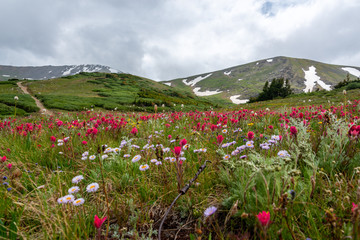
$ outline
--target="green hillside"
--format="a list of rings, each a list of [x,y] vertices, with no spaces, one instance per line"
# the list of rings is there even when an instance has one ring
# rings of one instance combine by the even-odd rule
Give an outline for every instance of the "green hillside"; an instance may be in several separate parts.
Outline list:
[[[197,109],[203,109],[217,105],[208,100],[199,98],[189,91],[178,90],[157,82],[151,80],[128,74],[102,73],[81,73],[76,75],[49,80],[33,81],[28,81],[24,84],[32,94],[42,101],[46,108],[72,111],[87,110],[85,109],[100,108],[109,110],[132,111],[154,111],[154,104],[158,105],[159,110],[181,110],[182,106],[184,110]]]
[[[238,99],[248,99],[257,95],[261,92],[265,82],[267,81],[271,82],[275,78],[282,78],[289,79],[291,86],[295,93],[302,93],[306,87],[305,82],[305,73],[312,65],[316,70],[316,74],[322,82],[332,87],[339,82],[346,78],[348,72],[342,69],[344,66],[327,64],[311,60],[285,57],[276,57],[274,58],[261,60],[238,66],[236,66],[221,70],[183,78],[176,79],[163,82],[170,83],[172,87],[193,92],[197,89],[200,93],[207,91],[217,91],[222,93],[207,96],[206,99],[221,99],[230,102],[230,97],[236,95],[240,95]],[[312,90],[322,90],[322,87],[316,82]],[[199,77],[206,78],[200,81],[196,81]],[[360,68],[356,67],[351,67],[358,71]],[[356,76],[350,75],[351,78],[356,78]]]

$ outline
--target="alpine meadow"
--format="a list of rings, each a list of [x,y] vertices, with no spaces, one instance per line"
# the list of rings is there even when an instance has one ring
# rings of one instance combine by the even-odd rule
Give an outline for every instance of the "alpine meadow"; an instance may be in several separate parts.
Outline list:
[[[225,0],[184,0],[178,1],[148,0],[67,0],[55,1],[33,0],[0,1],[0,240],[292,240],[359,240],[360,234],[360,0]]]

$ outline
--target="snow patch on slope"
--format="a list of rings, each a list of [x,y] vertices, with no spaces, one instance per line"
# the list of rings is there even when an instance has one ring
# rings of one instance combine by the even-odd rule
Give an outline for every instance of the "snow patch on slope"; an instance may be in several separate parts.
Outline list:
[[[267,63],[268,61],[269,63],[273,61],[273,59],[267,59]]]
[[[357,76],[355,77],[360,77],[360,71],[357,69],[349,67],[343,67],[342,70],[346,71],[352,75]]]
[[[250,100],[248,99],[237,99],[242,95],[233,95],[235,96],[231,96],[230,99],[234,104],[243,104],[248,102]]]
[[[331,89],[331,85],[329,85],[325,84],[321,79],[320,81],[320,77],[316,75],[316,69],[314,66],[310,66],[308,71],[301,69],[304,71],[305,75],[304,77],[306,80],[304,83],[306,87],[303,90],[305,93],[310,91],[311,93],[316,83],[318,84],[324,89],[328,91],[332,90]]]
[[[112,73],[119,73],[119,71],[115,69],[111,68],[109,68],[109,71]]]
[[[168,83],[162,83],[169,86],[171,86],[171,83],[167,82]]]
[[[4,77],[10,77],[10,75],[1,75]]]
[[[65,71],[64,71],[62,75],[64,76],[69,75],[70,75],[72,70],[75,69],[75,66],[72,66],[69,68]]]
[[[224,75],[230,76],[229,75],[231,74],[232,70],[231,70],[227,72],[225,70]]]
[[[201,87],[200,89],[200,87],[197,87],[193,89],[193,93],[194,91],[195,95],[200,96],[209,96],[217,94],[222,92],[223,91],[218,91],[218,89],[214,91],[210,91],[206,90],[205,92],[200,92]]]
[[[188,82],[187,83],[187,79],[183,79],[182,82],[188,86],[195,86],[195,84],[211,76],[213,74],[211,73],[209,74],[204,77],[200,76]]]

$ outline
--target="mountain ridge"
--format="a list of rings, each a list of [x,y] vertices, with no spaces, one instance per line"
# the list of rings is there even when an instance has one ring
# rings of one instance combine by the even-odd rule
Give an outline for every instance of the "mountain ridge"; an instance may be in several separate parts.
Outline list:
[[[171,80],[163,81],[166,85],[194,92],[197,96],[201,96],[209,98],[218,98],[225,99],[234,103],[243,103],[251,97],[257,96],[261,91],[266,81],[270,82],[275,78],[282,78],[289,79],[291,86],[295,93],[319,90],[323,89],[328,90],[333,89],[334,85],[346,78],[347,74],[354,78],[360,76],[360,67],[345,65],[328,64],[313,60],[307,59],[287,57],[283,56],[263,59],[240,65],[234,66],[211,72]]]
[[[44,80],[58,78],[66,76],[69,76],[77,74],[81,72],[92,72],[115,73],[122,73],[122,72],[111,67],[97,64],[81,64],[79,65],[67,65],[55,66],[51,65],[41,66],[18,66],[4,65],[0,65],[0,80],[7,80],[11,78],[21,79],[38,80]]]

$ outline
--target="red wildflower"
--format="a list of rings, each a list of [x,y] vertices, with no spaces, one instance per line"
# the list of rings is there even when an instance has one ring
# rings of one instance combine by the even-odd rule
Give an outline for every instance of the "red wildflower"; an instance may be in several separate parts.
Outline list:
[[[181,147],[187,144],[187,140],[185,139],[183,139],[180,141],[180,145]]]
[[[1,156],[1,161],[4,162],[8,159],[6,158],[8,157],[4,156],[2,158]]]
[[[10,162],[7,166],[8,169],[11,169],[12,168],[12,164]]]
[[[352,125],[354,126],[351,126],[350,130],[349,128],[348,136],[351,137],[351,136],[356,137],[360,134],[360,125],[358,126]]]
[[[95,214],[94,221],[94,225],[98,230],[104,222],[107,218],[107,217],[102,218],[102,219],[100,218],[96,215]]]
[[[354,203],[352,203],[352,207],[353,206],[351,210],[353,213],[358,207],[358,205]]]
[[[181,147],[179,146],[176,147],[175,146],[173,151],[176,157],[179,157],[181,153]]]
[[[254,133],[253,131],[249,131],[247,135],[249,140],[252,140],[253,139],[255,134]]]
[[[272,130],[274,128],[272,127],[274,126],[270,125],[267,127]]]
[[[270,213],[268,212],[262,211],[264,212],[261,212],[257,215],[256,215],[258,219],[262,226],[267,226],[270,222]]]
[[[83,140],[85,141],[82,141],[83,146],[84,145],[87,145],[87,141]]]
[[[218,135],[217,138],[217,143],[220,144],[223,142],[224,138],[222,135]]]
[[[291,126],[290,129],[290,133],[291,135],[295,135],[296,136],[298,131],[296,127],[295,126]]]
[[[56,142],[56,137],[55,136],[51,136],[50,139],[52,142]]]
[[[135,127],[131,130],[131,134],[136,135],[138,132],[137,128]]]

